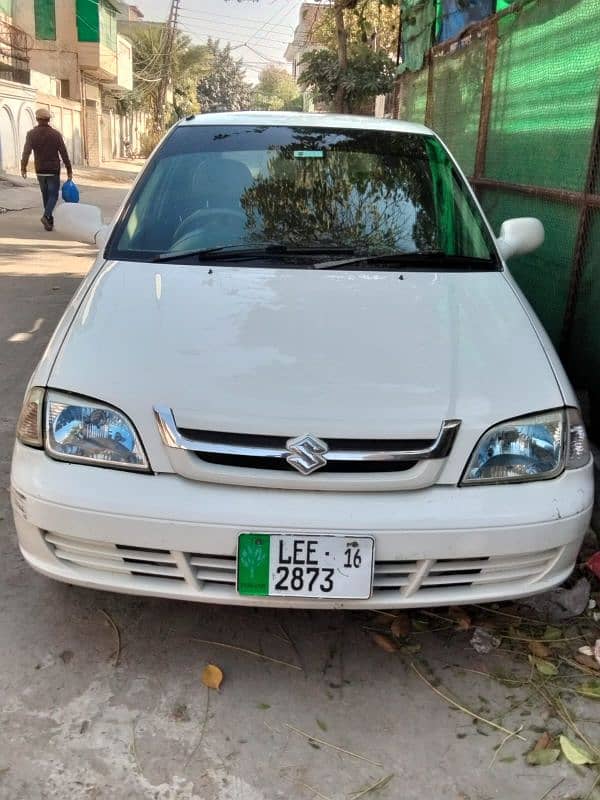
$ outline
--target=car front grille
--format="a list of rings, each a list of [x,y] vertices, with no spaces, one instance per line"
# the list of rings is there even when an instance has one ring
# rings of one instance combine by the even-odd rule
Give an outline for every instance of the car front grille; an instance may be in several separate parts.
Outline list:
[[[423,488],[434,483],[452,447],[461,424],[459,420],[443,420],[434,438],[361,438],[317,437],[311,434],[281,436],[202,430],[177,425],[172,409],[165,406],[154,406],[154,413],[160,435],[175,471],[187,478],[244,485],[310,490],[314,489],[343,491],[384,490]]]
[[[162,586],[168,593],[168,586],[178,583],[191,594],[210,593],[217,590],[223,601],[236,597],[236,557],[129,546],[81,539],[43,531],[44,539],[56,557],[84,577],[91,572],[111,573],[127,578],[127,586],[134,592],[138,581],[149,582],[158,590]],[[544,575],[556,561],[561,551],[560,547],[524,554],[447,559],[430,559],[403,561],[375,560],[372,598],[388,602],[392,596],[398,597],[399,605],[404,597],[432,603],[438,594],[443,592],[445,596],[463,595],[468,588],[521,583],[533,583]]]

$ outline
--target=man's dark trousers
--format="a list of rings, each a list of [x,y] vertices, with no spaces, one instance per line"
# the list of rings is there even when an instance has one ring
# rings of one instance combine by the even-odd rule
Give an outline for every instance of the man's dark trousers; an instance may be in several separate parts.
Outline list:
[[[38,180],[42,194],[44,207],[44,215],[51,221],[53,217],[53,212],[58,200],[60,185],[60,179],[59,175],[45,175],[47,176],[38,175]]]

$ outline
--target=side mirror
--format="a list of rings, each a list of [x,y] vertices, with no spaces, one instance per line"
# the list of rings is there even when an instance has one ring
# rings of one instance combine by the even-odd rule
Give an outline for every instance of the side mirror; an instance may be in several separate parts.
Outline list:
[[[108,224],[104,225],[100,208],[96,206],[80,203],[62,203],[56,207],[54,214],[54,227],[55,231],[66,238],[71,239],[100,247],[105,243],[109,228]]]
[[[536,249],[544,242],[545,234],[543,225],[538,218],[511,218],[502,223],[499,236],[496,240],[496,244],[503,258],[508,259],[513,256],[526,254]]]

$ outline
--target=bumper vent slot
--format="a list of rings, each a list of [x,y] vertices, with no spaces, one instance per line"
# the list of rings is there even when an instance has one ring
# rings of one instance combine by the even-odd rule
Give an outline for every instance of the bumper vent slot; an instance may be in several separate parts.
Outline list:
[[[150,581],[157,589],[177,583],[184,586],[191,596],[218,591],[223,600],[236,597],[236,556],[214,555],[129,546],[81,539],[43,531],[44,539],[56,557],[63,563],[84,576],[91,571],[110,572],[130,581],[126,584],[133,592],[140,581]],[[530,584],[542,578],[554,566],[562,551],[561,547],[526,554],[434,560],[375,561],[372,598],[390,601],[397,595],[400,606],[403,598],[419,598],[431,605],[442,595],[446,604],[454,593],[464,601],[465,592],[470,588]]]

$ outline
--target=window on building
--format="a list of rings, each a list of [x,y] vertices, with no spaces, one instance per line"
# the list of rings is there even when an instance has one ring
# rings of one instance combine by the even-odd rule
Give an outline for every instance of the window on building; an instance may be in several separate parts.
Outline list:
[[[59,96],[65,98],[70,98],[70,83],[69,79],[60,79],[59,86],[58,85],[59,92]]]
[[[116,10],[107,2],[101,2],[100,9],[100,42],[114,52],[117,50],[117,31]]]
[[[34,0],[35,34],[36,39],[47,40],[56,40],[56,27],[55,0]]]
[[[76,0],[76,7],[78,40],[81,42],[99,42],[99,34],[100,32],[99,23],[98,0]]]

